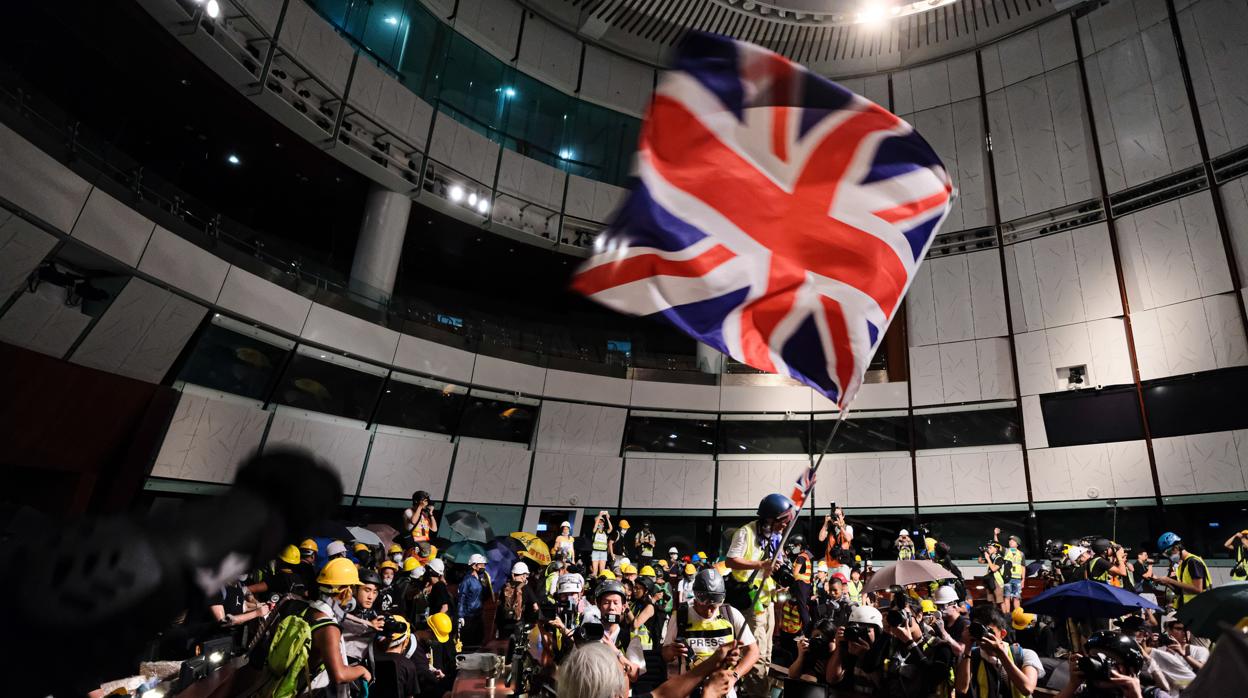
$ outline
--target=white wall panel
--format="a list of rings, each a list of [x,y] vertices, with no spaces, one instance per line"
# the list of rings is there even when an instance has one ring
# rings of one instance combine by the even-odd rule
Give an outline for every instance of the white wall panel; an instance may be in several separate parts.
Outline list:
[[[712,508],[714,493],[714,462],[709,460],[690,460],[639,458],[627,458],[624,468],[624,481],[622,503],[623,507],[634,508],[707,509]]]
[[[1069,232],[1072,238],[1085,318],[1094,320],[1122,315],[1121,297],[1118,286],[1108,228],[1105,223],[1097,223],[1090,226],[1079,228]]]
[[[990,471],[987,453],[970,453],[958,452],[949,455],[953,479],[956,484],[953,494],[957,504],[986,503],[992,501],[992,484],[990,480]]]
[[[519,3],[508,0],[458,0],[455,11],[455,29],[504,62],[510,63],[515,55],[521,24],[522,9]]]
[[[550,397],[600,402],[619,405],[629,405],[632,388],[632,380],[552,369],[547,369],[543,394]]]
[[[230,268],[229,263],[164,228],[156,226],[138,264],[138,269],[172,287],[177,288],[210,303],[216,303]]]
[[[58,243],[57,238],[22,218],[8,213],[5,209],[0,209],[0,299],[6,300],[26,283],[28,277],[39,265]]]
[[[499,145],[456,121],[449,114],[439,113],[436,118],[429,152],[431,157],[486,186],[492,186],[497,161]]]
[[[152,470],[152,476],[221,483],[231,483],[240,464],[259,448],[270,413],[243,400],[214,398],[188,390],[182,393]]]
[[[360,496],[408,499],[415,490],[425,490],[431,492],[435,498],[440,498],[445,489],[455,445],[446,439],[428,438],[382,427],[374,434],[360,492]]]
[[[564,211],[568,215],[589,220],[594,220],[595,213],[594,208],[594,201],[596,193],[595,181],[576,175],[568,175],[568,181]]]
[[[867,383],[862,385],[854,400],[853,406],[854,410],[875,410],[904,409],[909,406],[908,384],[904,380],[885,383]],[[818,412],[837,411],[838,407],[820,393],[812,391],[812,410]]]
[[[980,374],[975,341],[940,344],[939,349],[943,395],[942,402],[950,403],[976,401],[981,399]]]
[[[137,278],[132,277],[74,351],[71,360],[75,363],[153,383],[160,382],[183,349],[207,311],[203,306]]]
[[[523,504],[528,482],[531,453],[523,445],[475,439],[461,438],[457,450],[448,499],[458,502],[481,502],[501,504]]]
[[[313,11],[308,11],[305,16],[297,47],[294,52],[302,65],[310,72],[328,85],[336,94],[341,95],[344,90],[350,68],[353,50],[348,42],[340,36],[332,25]],[[287,22],[293,20],[288,8]]]
[[[881,505],[882,478],[879,458],[858,458],[850,457],[845,460],[847,472],[847,488],[844,499],[845,503],[857,507],[877,507]],[[775,491],[784,491],[782,487]]]
[[[1113,443],[1104,445],[1108,453],[1113,480],[1115,496],[1119,498],[1142,497],[1151,497],[1156,494],[1152,478],[1152,471],[1145,441],[1137,441]]]
[[[1047,437],[1047,432],[1038,395],[1028,395],[1021,398],[1026,444],[1027,449],[1047,448],[1049,445]]]
[[[1012,399],[1016,396],[1010,353],[1009,340],[1004,337],[975,341],[980,398],[984,400],[997,399]]]
[[[949,505],[957,503],[955,496],[955,486],[950,455],[916,455],[916,465],[918,480],[918,506],[928,506]]]
[[[1132,309],[1145,310],[1231,290],[1229,269],[1211,208],[1211,199],[1207,193],[1201,193],[1176,201],[1172,201],[1131,214],[1120,219],[1117,227],[1123,260],[1123,272]]]
[[[352,355],[365,358],[388,365],[393,361],[399,340],[399,333],[377,324],[317,303],[313,303],[300,336],[306,340],[344,351]]]
[[[0,125],[0,188],[0,196],[32,214],[63,233],[71,229],[92,188],[89,183],[4,125]]]
[[[312,305],[312,301],[237,267],[230,267],[217,301],[218,305],[243,317],[251,319],[292,335],[299,335]]]
[[[583,455],[564,453],[545,453],[538,451],[534,457],[532,481],[529,502],[531,506],[617,507],[619,503],[620,481],[623,460],[619,457]]]
[[[653,90],[654,70],[648,66],[592,45],[586,45],[579,95],[590,100],[636,116],[641,116],[647,107]]]
[[[1154,438],[1152,442],[1158,476],[1162,495],[1193,494],[1198,493],[1185,438],[1179,437]]]
[[[987,452],[988,465],[991,487],[991,502],[996,503],[1022,502],[1027,500],[1027,482],[1021,447],[1014,446],[1007,450],[991,450]]]
[[[925,265],[930,267],[935,305],[935,319],[938,336],[941,342],[952,342],[973,339],[975,336],[967,255],[954,255],[929,260]]]
[[[504,149],[499,171],[498,184],[499,190],[526,201],[534,202],[540,205],[556,210],[561,207],[563,186],[566,175],[563,171],[519,154],[509,149]]]
[[[627,409],[544,400],[541,406],[536,449],[548,453],[566,453],[588,455],[617,456],[620,452],[627,413]]]
[[[911,347],[935,344],[939,341],[931,274],[931,265],[925,263],[920,266],[906,295],[906,314],[908,343]],[[1246,210],[1245,239],[1245,247],[1248,247],[1248,206]]]
[[[545,369],[539,367],[478,354],[473,371],[472,382],[477,385],[509,391],[516,391],[533,395],[542,395],[545,378]]]
[[[576,37],[532,12],[526,16],[517,65],[522,71],[539,78],[544,82],[570,92],[576,89],[580,63],[581,43]]]
[[[1124,324],[1121,318],[1108,318],[1087,323],[1094,375],[1089,376],[1094,385],[1115,385],[1133,382]]]
[[[1043,312],[1044,326],[1050,328],[1086,320],[1072,237],[1070,231],[1038,238],[1025,244],[1031,245]]]
[[[916,347],[910,348],[910,379],[912,386],[912,397],[914,405],[927,405],[938,404],[944,401],[944,390],[942,380],[940,345]]]
[[[766,412],[811,411],[812,390],[804,386],[741,386],[725,385],[720,387],[720,410],[732,412]]]
[[[1099,444],[1029,450],[1028,454],[1031,467],[1033,494],[1037,501],[1050,501],[1145,497],[1153,496],[1153,488],[1146,447],[1143,441]],[[1159,468],[1162,454],[1157,452]],[[1155,450],[1158,440],[1154,439]]]
[[[718,411],[720,402],[719,386],[711,385],[695,385],[642,380],[634,380],[631,397],[631,406],[681,410],[710,411]]]
[[[1068,466],[1066,449],[1061,448],[1029,450],[1028,459],[1031,476],[1033,498],[1037,501],[1055,501],[1075,499]]]
[[[71,232],[74,238],[130,266],[136,266],[155,227],[154,222],[146,218],[130,207],[97,188],[92,190]]]
[[[1049,353],[1047,336],[1044,330],[1019,334],[1014,337],[1020,395],[1031,395],[1055,391],[1055,381]]]
[[[882,457],[879,460],[880,484],[880,505],[885,507],[906,506],[914,506],[913,486],[914,482],[911,458],[907,455]]]
[[[1240,177],[1221,186],[1221,194],[1233,251],[1240,276],[1241,284],[1248,283],[1248,177]]]
[[[0,341],[9,343],[59,358],[63,358],[92,319],[78,308],[65,305],[65,290],[44,282],[34,293],[24,292],[9,306],[0,319]]]
[[[393,363],[397,368],[406,369],[454,381],[466,383],[471,381],[476,355],[467,351],[408,335],[400,335]]]
[[[360,423],[279,407],[273,417],[264,445],[265,452],[284,446],[295,447],[307,450],[331,467],[341,478],[344,492],[353,492],[359,481],[370,439],[370,432]]]
[[[1006,336],[1007,332],[1007,322],[999,252],[994,249],[966,254],[969,272],[972,309],[973,313],[974,335],[977,339]]]
[[[771,493],[790,491],[797,478],[811,463],[806,459],[780,460],[740,460],[734,459],[722,459],[718,465],[719,476],[718,499],[718,509],[755,509],[762,498]],[[630,467],[634,459],[629,459]]]
[[[1248,14],[1239,0],[1200,0],[1178,14],[1197,103],[1211,156],[1216,157],[1248,143],[1248,84],[1243,79],[1243,68],[1248,62]]]

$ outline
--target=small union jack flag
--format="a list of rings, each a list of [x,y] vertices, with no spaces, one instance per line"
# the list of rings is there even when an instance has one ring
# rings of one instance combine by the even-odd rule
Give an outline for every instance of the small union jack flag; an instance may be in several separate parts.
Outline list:
[[[803,470],[802,474],[798,478],[790,497],[797,508],[803,507],[806,495],[814,486],[816,478],[815,468],[811,467]]]
[[[950,206],[953,186],[937,154],[909,124],[868,100],[768,50],[713,35],[691,34],[681,45],[673,68],[659,85],[643,126],[637,159],[637,181],[612,224],[596,240],[594,255],[577,271],[572,288],[609,307],[633,315],[660,315],[693,337],[750,366],[802,380],[844,408],[857,392],[868,364]]]

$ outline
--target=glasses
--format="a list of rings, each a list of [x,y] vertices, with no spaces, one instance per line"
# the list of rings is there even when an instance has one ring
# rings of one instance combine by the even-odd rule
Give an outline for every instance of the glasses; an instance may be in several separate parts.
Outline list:
[[[706,594],[703,593],[694,595],[695,600],[700,603],[712,605],[719,605],[723,603],[724,599],[723,595],[713,594]]]

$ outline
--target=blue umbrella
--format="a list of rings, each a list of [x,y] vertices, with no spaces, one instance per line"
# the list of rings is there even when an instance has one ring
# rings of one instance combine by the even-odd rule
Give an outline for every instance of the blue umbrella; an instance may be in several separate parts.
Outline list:
[[[1141,609],[1161,610],[1159,606],[1130,591],[1095,581],[1083,580],[1058,586],[1041,593],[1024,604],[1024,611],[1060,618],[1116,618]]]
[[[510,578],[512,566],[518,560],[518,556],[511,543],[509,538],[495,538],[486,544],[487,571],[494,582],[496,589],[500,589],[503,583]]]

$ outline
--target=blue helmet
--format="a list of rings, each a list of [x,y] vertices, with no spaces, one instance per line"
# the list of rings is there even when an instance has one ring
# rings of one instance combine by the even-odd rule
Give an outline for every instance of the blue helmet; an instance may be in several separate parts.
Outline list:
[[[795,504],[787,497],[781,494],[775,493],[766,496],[760,501],[757,512],[757,516],[761,519],[774,519],[779,518],[796,509]]]
[[[1176,544],[1181,542],[1183,540],[1178,535],[1172,532],[1165,532],[1159,537],[1157,542],[1158,550],[1163,554],[1170,548]]]

